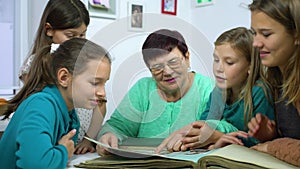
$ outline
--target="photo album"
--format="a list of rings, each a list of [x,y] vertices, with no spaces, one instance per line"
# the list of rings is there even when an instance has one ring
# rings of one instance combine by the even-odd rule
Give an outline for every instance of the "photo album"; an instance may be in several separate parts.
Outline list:
[[[96,158],[92,160],[88,160],[74,166],[81,168],[121,168],[191,168],[195,169],[212,168],[225,168],[238,169],[242,168],[261,169],[269,168],[278,169],[296,169],[297,167],[282,161],[270,155],[250,149],[246,147],[233,144],[225,147],[213,150],[197,149],[181,152],[173,152],[171,153],[165,150],[159,154],[154,153],[154,149],[161,143],[162,139],[152,138],[129,138],[122,141],[118,148],[113,148],[110,146],[89,138],[85,138],[105,148],[111,155]]]

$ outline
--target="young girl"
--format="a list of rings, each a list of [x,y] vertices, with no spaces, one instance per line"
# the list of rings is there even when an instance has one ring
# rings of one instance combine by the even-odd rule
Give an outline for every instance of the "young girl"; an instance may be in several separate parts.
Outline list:
[[[216,87],[212,92],[205,111],[201,115],[200,120],[189,125],[174,133],[161,144],[157,149],[157,153],[166,146],[169,151],[177,151],[206,146],[217,141],[225,133],[239,130],[246,131],[248,130],[247,125],[248,121],[258,113],[263,112],[270,118],[274,118],[273,102],[267,86],[264,84],[264,78],[259,58],[255,54],[252,45],[253,40],[251,32],[245,28],[239,27],[225,32],[218,37],[215,43],[213,70],[216,82]],[[251,145],[256,144],[256,140],[250,138],[244,140],[244,144]]]
[[[267,69],[268,81],[273,85],[273,89],[275,93],[276,113],[276,123],[271,119],[261,114],[257,114],[248,124],[249,128],[249,135],[254,137],[264,142],[253,147],[252,148],[272,155],[293,165],[300,166],[300,90],[299,86],[300,82],[299,73],[300,75],[300,43],[299,32],[300,23],[299,19],[300,13],[298,9],[300,8],[300,0],[290,0],[286,1],[280,0],[265,1],[259,0],[255,0],[249,6],[251,13],[251,25],[254,36],[254,41],[253,45],[260,50],[260,56],[262,64],[268,67]],[[215,145],[215,147],[221,147],[230,144],[239,144],[239,140],[234,137],[238,133],[233,133],[223,137]]]
[[[37,32],[34,42],[33,47],[30,53],[30,56],[26,59],[21,68],[19,74],[20,79],[24,82],[28,81],[27,80],[27,75],[31,65],[33,59],[35,54],[41,49],[46,46],[50,45],[52,43],[60,44],[64,41],[74,37],[80,37],[84,38],[88,26],[90,21],[88,12],[83,3],[79,0],[63,0],[65,1],[57,0],[49,0],[43,12]]]
[[[280,159],[299,167],[300,165],[300,86],[299,88],[300,80],[299,76],[300,72],[300,41],[299,32],[300,23],[299,19],[300,13],[300,0],[289,0],[285,1],[281,0],[264,1],[260,0],[254,0],[249,6],[251,13],[251,25],[254,36],[254,41],[253,45],[260,50],[260,56],[262,64],[266,66],[268,80],[272,85],[275,94],[276,112],[276,125],[272,119],[258,113],[248,124],[249,128],[249,135],[254,137],[264,142],[253,147],[252,148],[272,155]],[[230,143],[238,144],[239,141],[229,135],[217,142],[215,147],[221,147]],[[236,135],[236,133],[231,133],[231,135]]]
[[[254,0],[252,4],[249,7],[251,11],[251,26],[254,33],[254,41],[253,45],[260,50],[260,55],[263,65],[267,66],[268,81],[273,84],[273,88],[275,92],[276,110],[276,125],[269,119],[263,115],[259,115],[252,119],[250,124],[249,122],[250,135],[264,141],[269,141],[252,148],[271,154],[280,159],[300,167],[300,80],[300,35],[299,37],[300,31],[299,29],[300,25],[299,15],[300,17],[300,0],[278,0],[268,1]]]
[[[5,168],[62,168],[66,167],[68,160],[72,155],[74,151],[74,143],[77,139],[79,124],[79,120],[74,110],[74,107],[93,109],[105,98],[105,83],[109,79],[111,67],[111,61],[108,53],[101,47],[87,40],[80,38],[74,38],[61,44],[53,54],[49,55],[50,46],[45,47],[41,51],[37,53],[33,61],[31,71],[28,75],[28,81],[20,91],[13,99],[9,101],[9,107],[6,115],[15,112],[0,142],[0,150],[1,148],[0,160],[1,166]]]
[[[86,31],[90,21],[89,14],[84,4],[79,0],[49,0],[43,12],[34,42],[33,47],[28,58],[24,62],[19,73],[20,79],[26,84],[30,67],[33,59],[35,55],[40,49],[53,43],[60,44],[66,40],[76,37],[85,38]],[[84,134],[94,138],[100,129],[102,123],[101,119],[105,116],[106,110],[105,103],[98,105],[100,106],[93,110],[78,109],[77,111],[81,122],[81,127],[79,131],[78,143],[75,153],[84,153],[88,151],[94,152],[95,150],[91,143],[87,140],[83,139]]]

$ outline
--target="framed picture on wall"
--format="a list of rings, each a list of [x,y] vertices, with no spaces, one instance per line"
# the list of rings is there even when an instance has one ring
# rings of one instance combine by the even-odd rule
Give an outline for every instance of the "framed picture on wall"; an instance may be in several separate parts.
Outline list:
[[[118,7],[117,0],[82,0],[85,4],[89,12],[90,16],[91,17],[95,17],[111,19],[116,19],[118,14]]]
[[[177,0],[162,0],[161,11],[164,14],[176,15],[177,9]]]
[[[214,0],[194,0],[196,4],[196,7],[204,6],[211,5],[214,3]]]
[[[144,16],[145,10],[145,3],[144,5],[143,1],[129,1],[128,4],[128,29],[132,31],[143,31],[145,26]]]

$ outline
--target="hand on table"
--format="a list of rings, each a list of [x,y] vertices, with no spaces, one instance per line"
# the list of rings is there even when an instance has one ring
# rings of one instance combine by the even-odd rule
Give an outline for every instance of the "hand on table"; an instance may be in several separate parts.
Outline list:
[[[80,143],[79,143],[76,145],[75,150],[75,154],[84,154],[88,152],[94,153],[96,150],[93,144],[93,143],[88,140],[84,138],[83,139]]]

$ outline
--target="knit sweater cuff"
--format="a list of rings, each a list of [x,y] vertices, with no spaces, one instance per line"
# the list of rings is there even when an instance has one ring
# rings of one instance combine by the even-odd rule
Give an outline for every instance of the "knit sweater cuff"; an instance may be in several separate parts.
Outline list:
[[[268,147],[267,149],[268,153],[274,156],[279,159],[297,166],[300,166],[300,140],[289,138],[280,138],[272,141],[268,142]]]

